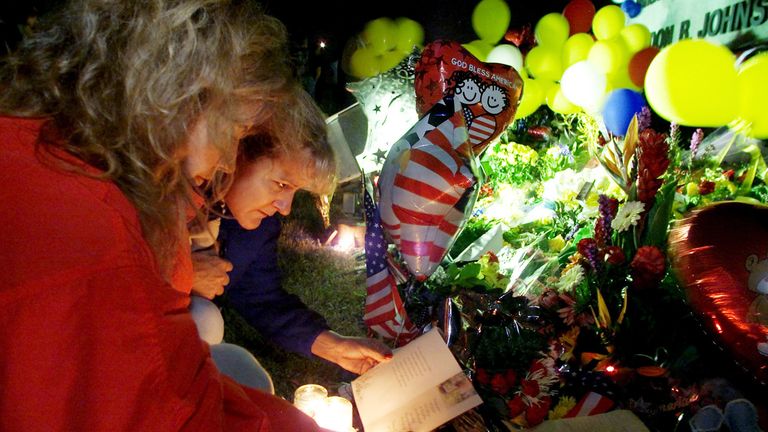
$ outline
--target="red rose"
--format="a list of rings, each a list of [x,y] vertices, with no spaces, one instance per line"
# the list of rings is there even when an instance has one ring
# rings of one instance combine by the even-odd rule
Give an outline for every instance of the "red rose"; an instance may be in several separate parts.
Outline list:
[[[523,400],[521,395],[518,394],[512,399],[507,402],[507,406],[508,406],[511,418],[514,418],[524,412],[527,407]]]
[[[475,373],[475,380],[480,384],[486,386],[490,384],[490,377],[486,370],[478,367]]]
[[[499,260],[496,254],[491,251],[489,251],[485,253],[487,254],[489,258],[489,262],[494,263],[499,263]]]
[[[716,185],[714,182],[706,180],[701,180],[698,186],[700,195],[706,195],[711,193],[714,192],[715,186]]]
[[[522,392],[526,395],[532,397],[536,397],[540,392],[540,387],[538,381],[534,380],[521,380],[521,386]]]
[[[491,388],[496,392],[502,395],[508,394],[510,388],[504,376],[499,373],[495,373],[491,380]]]
[[[531,405],[526,411],[526,418],[529,427],[538,425],[543,422],[547,415],[549,409],[551,405],[551,400],[550,396],[545,396],[541,398],[540,403]]]
[[[516,372],[512,369],[510,369],[505,372],[505,379],[508,385],[511,387],[515,386],[517,383],[517,376]]]

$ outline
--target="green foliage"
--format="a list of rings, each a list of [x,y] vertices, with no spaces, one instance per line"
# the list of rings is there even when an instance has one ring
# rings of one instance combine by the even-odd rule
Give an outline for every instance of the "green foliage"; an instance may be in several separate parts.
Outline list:
[[[457,256],[495,225],[494,221],[487,220],[479,218],[469,218],[452,245],[448,254],[450,256]]]
[[[524,297],[517,297],[506,295],[493,303],[492,308],[479,318],[481,325],[469,331],[469,345],[475,362],[478,368],[505,370],[503,369],[526,370],[530,367],[531,359],[538,357],[547,347],[547,338],[542,332],[538,331],[540,323],[530,324],[531,311],[528,306],[528,300]]]

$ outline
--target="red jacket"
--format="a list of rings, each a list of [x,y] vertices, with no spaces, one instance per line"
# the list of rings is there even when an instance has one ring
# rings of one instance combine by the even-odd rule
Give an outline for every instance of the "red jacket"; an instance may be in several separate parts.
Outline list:
[[[0,286],[0,431],[261,431],[278,430],[293,431],[316,430],[313,422],[285,401],[239,385],[218,373],[185,306],[188,295],[173,289],[161,279],[151,251],[142,236],[137,213],[115,184],[65,172],[40,161],[53,159],[34,149],[42,121],[0,117]]]

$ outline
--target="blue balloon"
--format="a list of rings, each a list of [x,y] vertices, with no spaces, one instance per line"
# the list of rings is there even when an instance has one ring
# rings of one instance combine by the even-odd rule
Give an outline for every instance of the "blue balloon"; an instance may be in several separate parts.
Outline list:
[[[609,93],[603,108],[603,120],[608,131],[617,136],[624,136],[631,121],[633,116],[640,113],[646,102],[642,94],[629,89],[618,89]]]
[[[621,4],[621,8],[629,18],[633,18],[640,14],[642,7],[638,2],[631,0],[626,0]]]

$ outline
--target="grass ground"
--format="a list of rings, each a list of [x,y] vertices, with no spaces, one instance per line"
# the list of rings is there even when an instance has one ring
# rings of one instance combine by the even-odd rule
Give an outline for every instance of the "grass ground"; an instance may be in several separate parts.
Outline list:
[[[365,297],[365,277],[361,262],[354,255],[337,251],[321,245],[319,241],[322,236],[322,225],[319,221],[319,213],[315,212],[308,196],[298,196],[294,206],[294,212],[284,223],[279,245],[279,261],[283,277],[283,286],[287,291],[297,295],[311,308],[323,315],[333,330],[348,336],[365,336],[365,329],[362,320]],[[355,377],[332,364],[317,358],[308,359],[281,349],[263,338],[253,329],[233,310],[225,306],[223,312],[225,320],[225,340],[242,346],[251,351],[272,375],[278,395],[290,401],[296,388],[303,384],[314,383],[323,385],[333,393],[341,383],[349,381]]]

